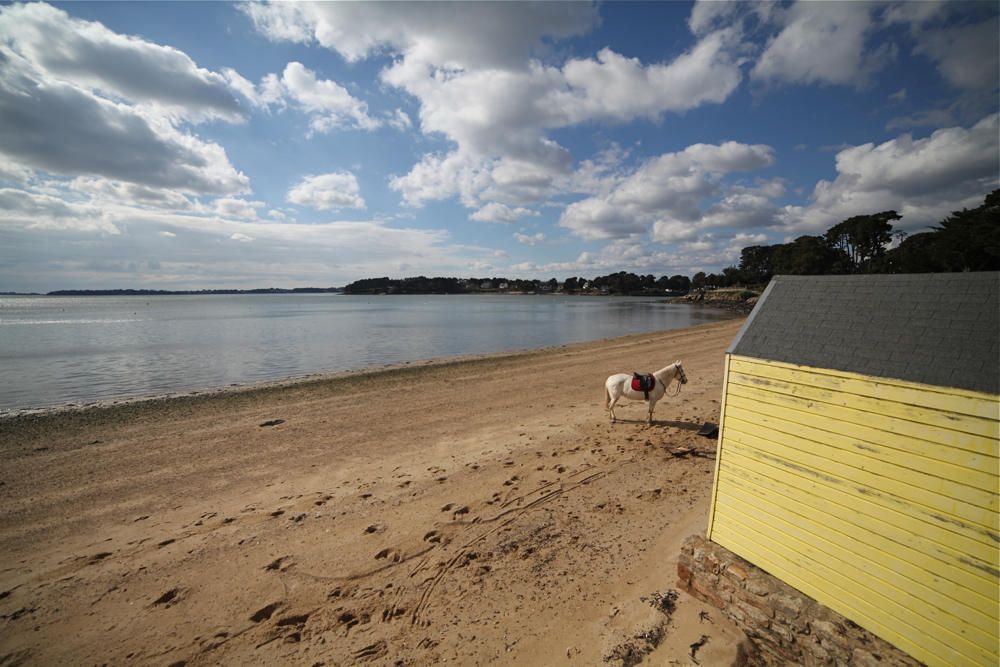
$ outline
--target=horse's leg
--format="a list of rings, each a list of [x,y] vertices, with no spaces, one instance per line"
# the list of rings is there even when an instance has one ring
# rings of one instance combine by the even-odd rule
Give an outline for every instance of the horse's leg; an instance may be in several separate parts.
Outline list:
[[[652,415],[655,408],[656,402],[657,404],[658,399],[651,398],[649,401],[648,410],[647,423],[646,421],[647,426],[651,426],[652,420]]]
[[[616,417],[614,411],[615,404],[616,404],[620,397],[617,391],[613,392],[608,392],[606,387],[607,397],[609,400],[608,407],[610,411],[610,415],[611,423],[614,424],[616,423]]]

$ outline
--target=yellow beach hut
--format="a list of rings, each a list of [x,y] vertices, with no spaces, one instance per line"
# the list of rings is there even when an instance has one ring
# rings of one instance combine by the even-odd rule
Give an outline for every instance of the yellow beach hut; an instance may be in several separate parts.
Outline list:
[[[1000,542],[998,523],[998,421],[1000,417],[1000,273],[848,276],[779,276],[773,279],[727,353],[714,494],[706,537],[809,596],[930,667],[998,665]]]

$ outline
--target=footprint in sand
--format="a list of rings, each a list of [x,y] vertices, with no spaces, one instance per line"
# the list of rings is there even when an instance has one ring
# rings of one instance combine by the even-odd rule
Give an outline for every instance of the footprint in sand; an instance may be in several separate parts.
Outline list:
[[[290,560],[291,556],[284,556],[276,559],[263,568],[268,571],[279,571],[284,572],[294,565],[294,562]]]
[[[403,556],[398,550],[391,548],[386,548],[376,554],[375,559],[378,560],[386,559],[392,562],[400,562]]]
[[[254,613],[249,619],[255,623],[259,623],[265,620],[269,620],[276,610],[281,606],[282,602],[273,602]]]
[[[431,530],[423,536],[423,540],[434,543],[441,543],[441,537],[437,530]]]

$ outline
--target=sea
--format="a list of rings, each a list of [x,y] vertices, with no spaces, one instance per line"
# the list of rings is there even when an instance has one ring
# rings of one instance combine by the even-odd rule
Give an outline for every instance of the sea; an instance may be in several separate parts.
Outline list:
[[[734,318],[727,311],[668,303],[663,298],[532,295],[451,295],[361,296],[321,293],[303,294],[108,296],[0,296],[0,413],[67,406],[198,391],[428,360],[558,346],[630,334],[683,328]]]

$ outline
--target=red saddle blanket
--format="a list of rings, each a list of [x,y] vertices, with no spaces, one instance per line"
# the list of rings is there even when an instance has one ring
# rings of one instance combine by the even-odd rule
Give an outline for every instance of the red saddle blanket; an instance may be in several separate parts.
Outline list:
[[[631,382],[631,388],[635,391],[648,391],[654,388],[656,380],[652,374],[640,375],[638,373],[634,373]]]

